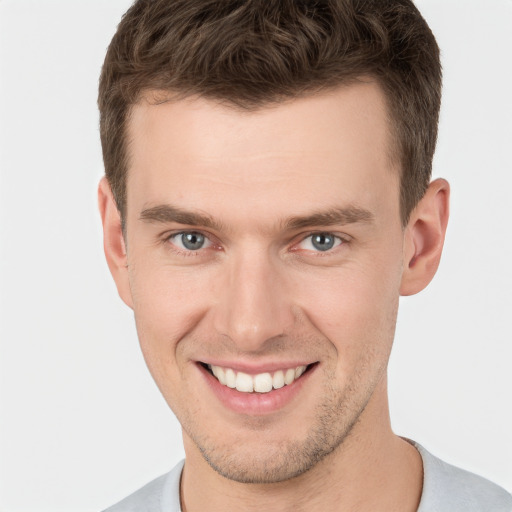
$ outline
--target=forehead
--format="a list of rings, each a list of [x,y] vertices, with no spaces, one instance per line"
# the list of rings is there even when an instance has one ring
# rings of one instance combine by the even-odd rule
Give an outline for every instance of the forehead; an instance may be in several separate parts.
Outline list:
[[[375,83],[368,82],[344,86],[331,91],[288,101],[253,111],[244,111],[201,98],[191,98],[158,104],[144,99],[133,107],[128,127],[129,147],[129,167],[127,185],[128,205],[139,209],[162,203],[199,207],[205,205],[226,208],[225,199],[229,199],[231,206],[244,212],[256,201],[290,201],[298,207],[299,203],[311,209],[318,209],[319,202],[351,204],[355,201],[378,202],[383,193],[384,182],[394,197],[398,192],[398,171],[394,169],[390,154],[391,138],[385,100],[380,88]]]

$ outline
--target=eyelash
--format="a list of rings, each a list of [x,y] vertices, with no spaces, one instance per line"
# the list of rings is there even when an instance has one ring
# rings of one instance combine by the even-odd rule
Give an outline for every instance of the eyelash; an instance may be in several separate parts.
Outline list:
[[[191,257],[196,257],[200,256],[204,249],[213,248],[219,250],[221,249],[219,244],[212,240],[213,236],[209,234],[194,230],[186,230],[168,234],[168,233],[163,237],[163,241],[171,251],[180,256]],[[331,236],[340,242],[332,248],[325,251],[310,251],[316,257],[326,257],[332,255],[341,246],[345,245],[350,242],[350,238],[346,235],[342,236],[341,235],[326,231],[313,231],[301,237],[298,241],[294,243],[290,251],[293,252],[297,252],[300,250],[297,246],[313,236],[318,235]],[[195,234],[203,236],[211,245],[205,248],[201,248],[197,250],[192,250],[182,249],[176,246],[172,241],[173,239],[186,234]]]

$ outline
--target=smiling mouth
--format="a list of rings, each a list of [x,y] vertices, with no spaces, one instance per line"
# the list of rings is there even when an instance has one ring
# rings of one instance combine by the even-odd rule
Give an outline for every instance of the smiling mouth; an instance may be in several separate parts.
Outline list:
[[[279,389],[285,386],[290,385],[311,369],[317,363],[279,370],[272,372],[266,372],[252,375],[229,368],[202,363],[200,364],[223,385],[243,393],[268,393],[273,390]]]

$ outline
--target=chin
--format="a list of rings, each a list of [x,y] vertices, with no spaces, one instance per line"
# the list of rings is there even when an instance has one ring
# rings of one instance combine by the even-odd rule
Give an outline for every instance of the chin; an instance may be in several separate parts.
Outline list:
[[[285,446],[281,445],[277,450],[259,450],[257,454],[246,454],[239,450],[232,454],[224,453],[220,454],[216,451],[210,451],[200,448],[202,454],[205,460],[218,474],[230,480],[246,484],[266,484],[283,482],[297,477],[307,472],[332,451],[328,451],[320,449],[314,449],[306,444],[289,443]]]
[[[317,416],[317,420],[301,438],[295,440],[285,439],[270,441],[266,438],[271,435],[271,428],[266,432],[256,429],[249,433],[250,439],[247,443],[247,432],[244,439],[236,439],[236,436],[226,435],[230,442],[217,442],[208,436],[199,438],[192,432],[188,434],[208,465],[220,475],[230,480],[246,484],[266,484],[283,482],[298,477],[307,472],[343,445],[359,418],[359,414],[349,419],[340,415],[340,406],[345,409],[346,404],[324,404],[317,408],[323,411]]]

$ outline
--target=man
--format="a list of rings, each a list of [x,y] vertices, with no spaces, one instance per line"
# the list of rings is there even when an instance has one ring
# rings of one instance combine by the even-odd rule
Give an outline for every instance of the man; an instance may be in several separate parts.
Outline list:
[[[134,310],[140,343],[149,368],[162,393],[182,425],[186,461],[109,510],[185,511],[250,509],[283,510],[512,511],[512,497],[492,483],[439,461],[416,443],[396,437],[391,430],[387,400],[386,369],[394,335],[399,295],[413,295],[427,286],[438,268],[448,217],[449,186],[445,180],[430,181],[440,102],[441,74],[437,44],[424,20],[410,1],[241,2],[137,1],[124,17],[109,48],[100,83],[101,132],[106,174],[98,189],[106,256],[121,298]]]

